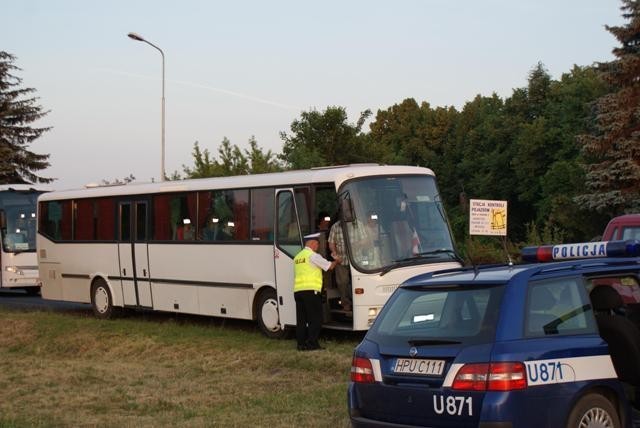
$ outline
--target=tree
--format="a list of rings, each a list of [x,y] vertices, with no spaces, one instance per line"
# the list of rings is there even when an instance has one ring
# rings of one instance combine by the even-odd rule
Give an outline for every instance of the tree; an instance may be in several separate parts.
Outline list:
[[[218,154],[219,160],[212,157],[208,149],[201,150],[197,141],[194,144],[194,148],[192,154],[194,161],[194,165],[192,168],[183,165],[183,170],[187,178],[199,178],[254,174],[279,171],[283,169],[277,160],[276,156],[270,149],[265,153],[258,145],[256,139],[252,136],[249,141],[250,150],[241,150],[237,145],[233,144],[225,137],[218,148]]]
[[[135,181],[136,179],[134,175],[133,174],[129,174],[129,175],[122,178],[123,179],[117,178],[116,178],[112,180],[103,179],[101,180],[101,184],[102,186],[123,185],[129,184]]]
[[[388,151],[386,162],[394,164],[416,165],[435,168],[439,161],[444,147],[450,137],[457,113],[454,107],[439,107],[433,110],[428,102],[423,102],[419,105],[412,97],[385,110],[379,110],[376,115],[375,121],[370,124],[370,137]]]
[[[614,35],[621,45],[613,49],[615,59],[610,62],[597,64],[602,78],[610,85],[610,92],[599,98],[595,106],[596,126],[591,133],[581,135],[578,141],[582,144],[586,163],[586,192],[576,198],[578,202],[592,209],[612,215],[640,210],[640,78],[640,0],[623,0],[623,17],[629,21],[624,26],[606,27],[608,31]]]
[[[293,121],[291,125],[291,135],[281,131],[281,138],[284,142],[283,151],[279,158],[284,162],[286,167],[296,169],[364,162],[377,162],[376,147],[369,144],[369,140],[362,132],[362,128],[366,120],[372,113],[368,110],[362,112],[358,121],[355,125],[349,124],[346,111],[343,107],[328,107],[324,112],[313,110],[301,113],[301,117]]]
[[[12,73],[22,70],[13,64],[16,57],[4,51],[0,51],[0,183],[4,184],[15,183],[49,183],[54,179],[41,177],[34,173],[50,166],[48,161],[49,155],[37,154],[27,149],[29,145],[52,127],[35,128],[29,125],[49,113],[37,104],[38,97],[31,96],[36,90],[32,88],[20,88],[22,79]]]
[[[249,139],[250,150],[244,150],[250,166],[250,173],[253,174],[275,172],[282,171],[282,167],[278,161],[276,153],[275,155],[270,149],[266,153],[259,147],[254,135]]]

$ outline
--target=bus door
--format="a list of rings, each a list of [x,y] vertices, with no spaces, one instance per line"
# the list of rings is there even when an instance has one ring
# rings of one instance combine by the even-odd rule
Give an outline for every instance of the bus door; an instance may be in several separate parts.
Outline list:
[[[119,240],[118,245],[122,291],[125,306],[138,306],[151,308],[153,306],[151,290],[148,251],[147,241],[148,237],[149,202],[145,200],[134,200],[132,201],[120,201],[119,206]]]
[[[280,322],[282,326],[296,324],[296,310],[293,292],[294,278],[294,269],[293,258],[302,248],[302,239],[300,231],[299,221],[293,189],[276,189],[276,237],[274,241],[274,255],[275,273],[278,301]]]

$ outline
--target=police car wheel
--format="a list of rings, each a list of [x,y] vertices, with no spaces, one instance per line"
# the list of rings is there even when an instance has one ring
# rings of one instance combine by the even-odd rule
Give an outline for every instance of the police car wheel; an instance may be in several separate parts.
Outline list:
[[[578,401],[570,413],[567,428],[620,428],[619,418],[615,409],[611,402],[606,398],[599,394],[593,393],[585,396]]]
[[[285,338],[286,333],[279,322],[279,316],[276,292],[272,289],[268,289],[262,292],[261,292],[258,298],[256,311],[258,323],[261,330],[267,337],[279,339],[281,338]]]
[[[98,279],[93,283],[91,291],[91,303],[94,314],[97,318],[104,319],[108,319],[112,317],[114,313],[113,302],[110,291],[106,283],[102,279]]]

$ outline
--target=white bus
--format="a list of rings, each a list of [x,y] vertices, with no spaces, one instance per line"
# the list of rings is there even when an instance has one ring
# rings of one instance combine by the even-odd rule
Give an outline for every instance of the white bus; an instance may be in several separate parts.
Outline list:
[[[32,185],[18,184],[10,184],[8,185],[0,185],[0,236],[2,243],[0,250],[0,288],[16,288],[23,289],[30,294],[37,294],[41,288],[38,273],[36,246],[36,204],[38,196],[43,190],[35,189]]]
[[[343,230],[348,249],[352,284],[352,312],[340,310],[338,290],[331,275],[325,275],[324,327],[349,330],[366,330],[396,287],[406,279],[420,273],[460,266],[439,197],[433,172],[425,168],[397,166],[352,165],[289,172],[103,187],[45,193],[39,199],[38,253],[43,297],[49,299],[91,303],[96,317],[107,318],[120,308],[141,308],[173,312],[256,320],[264,333],[271,337],[283,337],[286,327],[294,326],[296,321],[293,291],[293,257],[301,248],[303,235],[318,231],[320,224],[334,223],[341,211]],[[365,230],[378,233],[375,240],[362,239]]]

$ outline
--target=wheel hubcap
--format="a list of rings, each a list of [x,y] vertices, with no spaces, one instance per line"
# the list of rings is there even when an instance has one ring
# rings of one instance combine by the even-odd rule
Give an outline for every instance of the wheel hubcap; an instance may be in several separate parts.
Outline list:
[[[581,428],[613,428],[613,421],[611,417],[604,409],[598,408],[592,408],[587,411],[583,416],[580,421],[579,426]]]
[[[275,299],[270,298],[265,301],[262,306],[261,311],[261,318],[265,328],[272,332],[276,332],[280,330],[280,326],[278,322],[279,317],[278,316],[277,303]]]
[[[109,304],[109,299],[107,290],[102,286],[96,288],[94,299],[95,305],[98,312],[103,313],[107,311]]]

